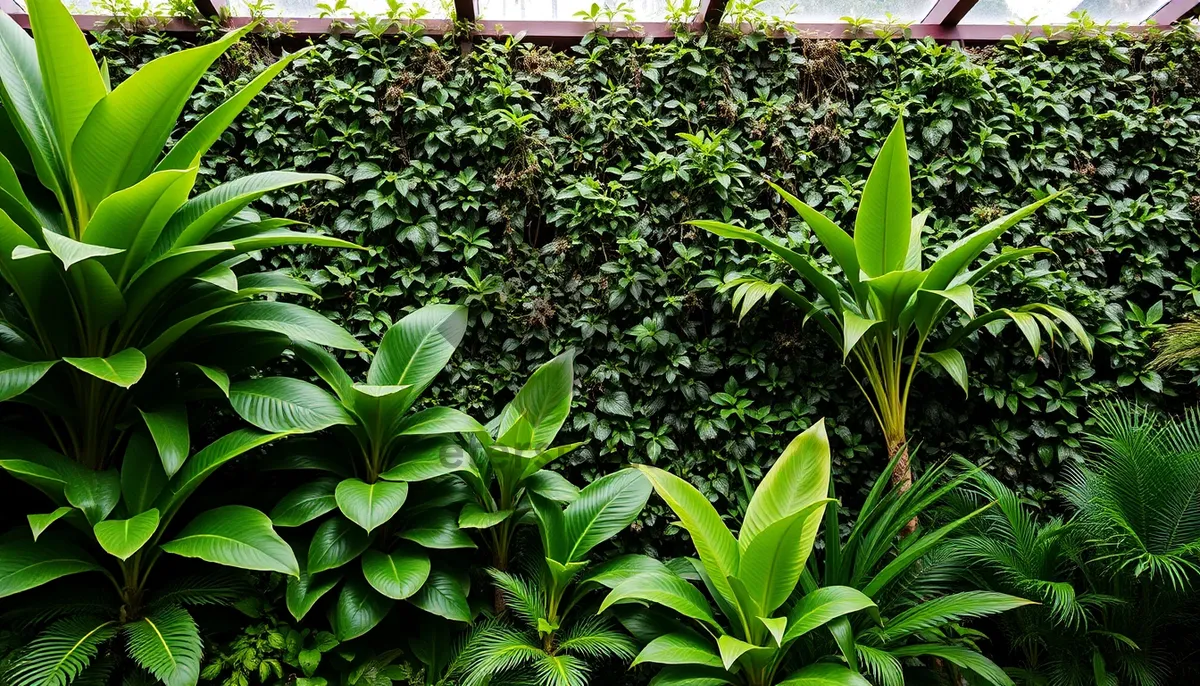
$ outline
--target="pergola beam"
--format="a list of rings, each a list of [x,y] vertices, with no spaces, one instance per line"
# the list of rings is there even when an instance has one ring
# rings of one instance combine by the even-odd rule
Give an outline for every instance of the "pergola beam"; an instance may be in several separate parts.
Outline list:
[[[937,25],[945,27],[955,27],[977,3],[979,0],[938,0],[921,23]]]
[[[698,23],[702,25],[715,25],[720,23],[724,17],[725,11],[728,4],[728,0],[702,0],[697,17]]]
[[[454,0],[455,17],[458,22],[463,22],[474,23],[478,15],[476,0]]]
[[[215,17],[220,16],[222,10],[228,7],[226,0],[191,0],[199,12],[201,16],[208,17]]]
[[[1163,26],[1175,23],[1184,17],[1198,4],[1198,0],[1170,0],[1150,17],[1148,21],[1152,21],[1158,25]]]

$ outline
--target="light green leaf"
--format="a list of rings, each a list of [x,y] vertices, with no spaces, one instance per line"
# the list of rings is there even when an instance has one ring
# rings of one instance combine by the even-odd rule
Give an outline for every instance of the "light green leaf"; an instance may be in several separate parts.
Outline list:
[[[600,607],[600,613],[617,603],[633,600],[655,603],[676,611],[689,618],[702,621],[716,628],[717,624],[706,599],[700,591],[676,574],[665,569],[655,571],[649,571],[636,574],[618,585],[605,597]]]
[[[353,419],[338,400],[317,386],[301,380],[285,377],[271,377],[235,383],[230,387],[230,401],[235,411],[248,422],[266,431],[296,433],[310,433],[336,425],[346,425],[355,423]]]
[[[754,616],[771,614],[793,594],[810,552],[826,506],[837,501],[823,497],[776,521],[754,535],[748,546],[742,553],[737,579],[744,585],[747,598],[755,609]]]
[[[124,561],[142,548],[156,532],[160,519],[158,509],[151,509],[127,519],[121,520],[108,520],[97,523],[93,528],[97,541],[106,552]]]
[[[974,295],[974,289],[969,285],[965,284],[961,284],[945,290],[932,290],[922,291],[935,294],[952,302],[965,312],[970,317],[975,318]]]
[[[647,644],[632,662],[631,667],[644,663],[675,665],[700,665],[724,669],[723,662],[710,643],[697,634],[679,632],[661,635]]]
[[[861,338],[874,326],[883,323],[881,320],[863,318],[849,310],[845,310],[842,315],[843,343],[842,341],[843,362],[845,362]]]
[[[183,404],[167,405],[155,412],[139,411],[154,440],[166,477],[172,477],[180,469],[190,453],[190,433],[186,408]]]
[[[1004,311],[1016,324],[1018,328],[1028,341],[1033,352],[1035,358],[1040,354],[1041,335],[1037,320],[1033,315],[1023,312],[1008,310]]]
[[[140,380],[146,370],[147,362],[143,353],[135,348],[127,348],[107,358],[91,357],[87,358],[75,357],[64,357],[63,361],[92,376],[124,388],[129,388]]]
[[[34,541],[52,524],[65,515],[73,511],[72,507],[63,506],[58,508],[52,512],[45,514],[30,514],[26,516],[28,520],[31,528]]]
[[[903,118],[899,118],[884,143],[873,165],[862,194],[855,223],[854,239],[859,265],[868,277],[879,277],[887,273],[904,269],[912,233],[912,206],[910,173]]]
[[[456,409],[444,407],[433,407],[414,414],[399,424],[397,435],[429,435],[455,433],[471,433],[483,431],[483,426],[466,414]]]
[[[254,301],[226,309],[205,321],[205,330],[217,333],[225,331],[268,331],[282,334],[294,340],[308,341],[314,344],[336,349],[357,351],[364,350],[363,346],[348,333],[325,317],[304,307],[288,303],[265,301]]]
[[[827,497],[830,469],[829,445],[823,419],[818,422],[791,441],[758,486],[747,509],[737,546],[744,551],[756,535],[772,524],[788,517],[803,508]],[[821,519],[819,513],[814,520]],[[800,540],[799,545],[806,548]]]
[[[44,186],[60,198],[64,198],[64,190],[67,186],[66,172],[63,165],[65,156],[60,149],[46,98],[46,88],[43,82],[35,42],[7,13],[0,13],[0,86],[0,95],[7,115],[27,151],[38,178]]]
[[[777,647],[781,647],[784,642],[784,634],[785,636],[788,621],[786,617],[778,617],[770,618],[761,616],[757,618],[768,630],[775,642]]]
[[[419,441],[404,448],[395,459],[393,463],[379,478],[386,480],[412,482],[424,481],[455,472],[473,470],[470,456],[449,437],[436,437]]]
[[[487,529],[496,526],[510,517],[513,513],[512,509],[493,511],[484,510],[478,503],[470,502],[465,505],[458,518],[458,524],[459,528]]]
[[[863,593],[853,588],[842,586],[831,586],[817,589],[804,595],[788,613],[788,625],[782,642],[790,642],[836,618],[864,609],[875,608],[875,603]]]
[[[362,557],[362,569],[364,577],[371,586],[382,595],[397,600],[406,599],[418,592],[424,585],[429,577],[431,566],[428,555],[415,547],[405,546],[389,553],[373,550],[366,551]]]
[[[243,569],[278,572],[287,575],[298,576],[299,566],[291,549],[273,530],[270,519],[260,511],[245,506],[231,505],[204,512],[189,523],[176,539],[160,546],[164,551],[186,557],[198,558],[214,563]]]
[[[513,400],[502,411],[496,435],[502,437],[500,443],[508,447],[543,451],[550,446],[569,414],[573,393],[574,351],[569,351],[540,366],[529,378]],[[519,418],[530,427],[530,432],[518,443],[503,441]]]
[[[405,385],[412,387],[411,398],[419,396],[446,364],[464,335],[467,321],[467,309],[461,306],[428,305],[403,318],[387,331],[369,369],[367,380],[368,384],[388,386]]]
[[[34,386],[54,365],[57,361],[49,361],[27,362],[0,351],[0,402],[7,401],[20,395]]]
[[[37,541],[26,540],[9,542],[0,544],[0,598],[4,598],[42,585],[59,578],[77,573],[102,570],[99,566],[82,551],[66,543],[54,541]]]
[[[721,635],[718,639],[718,647],[721,659],[726,670],[731,670],[740,658],[748,653],[754,654],[773,651],[771,647],[757,646],[730,635]]]
[[[557,560],[563,563],[581,561],[597,545],[607,540],[628,527],[644,508],[651,492],[650,482],[638,470],[626,469],[602,477],[582,489],[577,499],[566,508],[563,515],[563,523],[567,546],[565,559]]]
[[[123,253],[123,249],[112,248],[80,242],[46,229],[44,235],[49,250],[62,262],[64,270],[69,269],[74,265],[84,261]]]
[[[791,675],[786,679],[780,682],[777,686],[872,686],[870,682],[862,676],[848,669],[842,665],[830,663],[816,663],[808,666]]]
[[[283,497],[269,514],[275,527],[296,527],[312,521],[337,508],[335,493],[338,481],[332,478],[321,478],[298,487]]]
[[[943,350],[924,353],[924,355],[932,359],[939,364],[964,391],[965,394],[968,390],[968,373],[965,361],[961,353],[954,349]]]
[[[93,525],[105,519],[117,507],[121,494],[120,475],[116,469],[97,471],[78,466],[68,476],[64,494],[69,503],[83,511],[89,523]]]
[[[45,99],[59,141],[67,150],[92,109],[106,94],[99,68],[84,36],[65,5],[51,0],[31,0],[27,3],[30,23],[37,49],[37,57]]]
[[[854,242],[851,236],[821,213],[768,180],[769,185],[795,210],[810,228],[837,263],[854,290],[858,290],[860,268]]]
[[[404,504],[408,494],[408,484],[382,481],[369,484],[357,479],[346,479],[338,484],[335,490],[335,499],[339,509],[350,520],[369,532],[391,520]]]

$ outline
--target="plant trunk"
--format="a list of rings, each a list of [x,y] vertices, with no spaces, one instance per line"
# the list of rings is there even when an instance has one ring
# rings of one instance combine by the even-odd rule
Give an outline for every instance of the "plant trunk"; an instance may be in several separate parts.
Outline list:
[[[912,479],[908,449],[906,440],[897,442],[889,442],[889,462],[896,457],[897,453],[902,452],[896,462],[891,477],[891,484],[901,492],[907,491],[912,485]],[[918,525],[918,519],[915,517],[905,525],[900,534],[903,539],[914,532]]]
[[[507,601],[500,587],[495,585],[493,599],[495,616],[499,617],[507,610]],[[507,571],[507,560],[502,559],[497,555],[494,561],[494,567],[500,571]]]

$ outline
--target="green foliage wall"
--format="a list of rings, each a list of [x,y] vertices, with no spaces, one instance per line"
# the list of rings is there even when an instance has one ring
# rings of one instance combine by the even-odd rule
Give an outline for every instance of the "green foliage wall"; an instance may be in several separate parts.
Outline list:
[[[597,39],[562,53],[523,44],[484,42],[465,57],[456,43],[406,37],[320,38],[311,54],[284,73],[209,158],[212,181],[263,169],[290,168],[339,174],[347,184],[273,197],[274,210],[371,247],[370,252],[271,254],[268,261],[294,264],[324,292],[319,307],[372,346],[391,322],[417,305],[445,300],[470,304],[471,324],[458,356],[430,395],[482,418],[491,416],[536,365],[569,346],[577,349],[579,390],[569,432],[589,441],[567,468],[586,478],[631,461],[655,463],[695,482],[726,512],[743,508],[738,464],[755,479],[787,440],[820,416],[829,417],[840,493],[862,488],[886,460],[871,413],[833,349],[784,302],[772,303],[739,323],[713,287],[727,272],[772,270],[759,251],[696,232],[680,222],[694,218],[734,219],[814,247],[816,242],[762,182],[770,177],[849,227],[869,163],[899,112],[907,117],[917,208],[933,207],[930,231],[943,244],[1054,187],[1069,193],[1011,234],[1010,245],[1051,247],[1055,256],[1006,270],[991,281],[991,306],[1032,298],[1067,306],[1097,335],[1097,354],[1090,360],[1075,346],[1048,346],[1035,361],[1013,327],[976,341],[967,355],[973,386],[967,398],[945,375],[931,375],[916,389],[909,434],[921,443],[918,457],[990,459],[999,474],[1034,498],[1045,498],[1063,464],[1076,458],[1089,403],[1117,393],[1173,408],[1195,401],[1194,374],[1146,371],[1155,334],[1200,304],[1197,156],[1200,151],[1200,48],[1186,30],[1170,37],[1085,39],[1059,45],[1038,41],[965,49],[921,41],[787,42],[713,35],[655,44]],[[258,38],[227,57],[202,86],[193,108],[205,112],[258,70],[279,46]],[[176,38],[108,33],[97,44],[119,78],[121,69],[179,45]]]

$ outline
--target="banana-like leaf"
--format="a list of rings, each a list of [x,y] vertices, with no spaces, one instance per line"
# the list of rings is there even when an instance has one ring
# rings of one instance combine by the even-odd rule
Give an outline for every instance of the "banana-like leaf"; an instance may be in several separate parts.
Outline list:
[[[860,267],[853,238],[820,212],[803,202],[774,183],[767,183],[799,214],[841,268],[847,281],[856,293],[860,292],[859,283]]]
[[[884,143],[873,165],[862,194],[855,222],[854,242],[860,268],[868,277],[875,278],[904,269],[912,234],[912,205],[910,173],[903,119],[899,118]]]
[[[56,361],[45,361],[27,362],[0,351],[0,403],[17,397],[31,388],[53,367]]]
[[[64,494],[70,504],[83,511],[89,523],[94,524],[104,520],[116,507],[120,500],[121,492],[119,471],[112,469],[99,471],[91,470],[81,466],[74,466],[68,476]]]
[[[747,642],[730,635],[721,635],[718,639],[718,647],[723,665],[726,670],[732,671],[738,660],[747,655],[754,656],[771,653],[775,649],[764,646],[758,646]]]
[[[513,513],[512,509],[493,511],[486,510],[476,502],[468,502],[460,513],[458,519],[458,526],[462,529],[486,529],[494,527],[507,520]]]
[[[96,523],[93,528],[97,541],[105,551],[123,561],[130,557],[144,546],[156,532],[160,521],[158,509],[151,509],[127,519],[121,520],[108,520]]]
[[[127,389],[131,387],[140,380],[147,367],[146,357],[141,351],[135,348],[128,348],[108,357],[64,357],[63,361],[90,375],[102,380]]]
[[[563,524],[566,541],[564,558],[557,561],[564,563],[580,561],[596,546],[628,527],[644,508],[651,492],[651,484],[638,470],[626,469],[605,476],[590,484],[581,491],[577,499],[566,508],[563,515]]]
[[[433,407],[414,414],[401,422],[397,429],[397,435],[430,435],[456,433],[472,433],[485,431],[483,426],[466,414],[453,408],[441,407]]]
[[[968,374],[965,361],[961,353],[956,348],[924,353],[925,356],[930,358],[937,362],[966,393],[968,389]]]
[[[618,603],[634,600],[658,604],[678,612],[686,617],[706,623],[713,627],[719,627],[707,601],[699,590],[673,572],[662,568],[662,570],[638,573],[618,585],[605,597],[600,607],[600,612]]]
[[[62,201],[68,184],[64,164],[65,156],[59,147],[47,101],[34,39],[20,27],[12,17],[5,13],[0,15],[0,87],[0,95],[7,117],[0,118],[10,120],[24,145],[39,180]]]
[[[22,540],[0,543],[0,599],[37,587],[64,576],[91,571],[102,571],[100,567],[81,550],[65,542],[45,540],[41,541]]]
[[[117,261],[120,267],[109,271],[119,284],[124,284],[129,276],[139,269],[170,217],[186,200],[194,184],[198,169],[192,168],[155,173],[131,186],[106,197],[98,205],[83,233],[83,240],[92,245],[124,250],[126,254]]]
[[[832,620],[857,611],[876,608],[875,603],[861,591],[845,586],[830,586],[817,589],[804,595],[788,613],[788,625],[783,638],[783,643],[788,643],[813,630],[826,624]],[[879,613],[874,609],[877,618]]]
[[[647,663],[674,665],[697,665],[725,669],[720,656],[713,649],[712,645],[698,634],[689,632],[678,632],[661,635],[646,645],[633,661],[631,666]]]
[[[296,527],[312,521],[338,508],[334,492],[339,482],[332,478],[321,478],[314,481],[303,484],[286,495],[276,505],[269,515],[275,527]]]
[[[828,442],[823,419],[792,440],[757,488],[747,509],[738,542],[740,549],[744,551],[757,534],[776,522],[789,516],[814,502],[825,499],[828,492],[830,455]]]
[[[264,301],[254,301],[224,310],[206,321],[204,330],[213,333],[233,331],[269,331],[285,335],[295,341],[304,341],[336,349],[353,351],[364,350],[363,346],[348,333],[325,317],[303,307],[288,303]]]
[[[745,587],[756,610],[755,616],[770,615],[792,595],[808,557],[826,506],[837,501],[823,498],[811,503],[769,525],[756,534],[742,553],[737,577]]]
[[[166,477],[172,477],[181,468],[190,451],[190,433],[186,408],[183,404],[167,405],[161,409],[151,412],[140,410],[139,411],[155,443]]]
[[[338,400],[320,388],[307,382],[286,377],[270,377],[235,383],[230,387],[229,399],[235,411],[248,422],[266,431],[296,433],[310,433],[336,425],[354,424],[353,419]]]
[[[520,417],[531,429],[530,434],[519,443],[502,443],[508,447],[544,451],[550,446],[569,414],[573,393],[574,351],[569,351],[540,366],[529,378],[512,401],[502,410],[496,435],[505,436]]]
[[[406,316],[388,330],[370,367],[367,379],[369,384],[387,386],[405,385],[410,387],[409,395],[413,399],[419,396],[445,366],[465,333],[467,314],[466,307],[445,305],[430,305],[422,308]]]
[[[164,519],[168,519],[202,482],[218,468],[230,460],[248,451],[261,446],[285,435],[280,433],[267,433],[252,429],[238,429],[215,441],[195,454],[170,481],[166,488],[156,501],[156,507],[162,512]]]
[[[27,4],[30,22],[37,50],[37,57],[45,100],[58,141],[68,148],[94,107],[106,94],[98,66],[85,37],[66,7],[51,0],[31,0]]]
[[[424,481],[455,472],[471,471],[475,469],[470,457],[451,437],[440,436],[421,440],[413,444],[403,447],[387,470],[381,474],[380,478],[391,481],[417,482]]]
[[[777,686],[872,686],[868,680],[840,664],[826,663],[817,663],[803,668],[777,684]]]
[[[244,569],[276,572],[297,577],[299,572],[297,560],[291,549],[273,530],[270,519],[260,511],[245,506],[229,505],[205,512],[199,515],[187,525],[177,538],[160,546],[164,551],[186,557],[198,558],[214,563]]]

